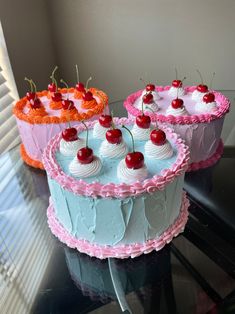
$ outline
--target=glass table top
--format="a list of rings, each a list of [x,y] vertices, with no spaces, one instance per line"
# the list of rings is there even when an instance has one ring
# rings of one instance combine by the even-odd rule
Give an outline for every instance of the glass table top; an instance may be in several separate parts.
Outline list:
[[[211,251],[190,237],[191,233],[195,237],[195,229],[191,230],[189,225],[183,234],[179,235],[173,242],[159,251],[132,259],[119,260],[117,259],[99,260],[80,253],[67,247],[58,241],[51,233],[48,227],[46,213],[49,196],[49,191],[45,172],[31,168],[23,163],[19,155],[19,146],[0,157],[0,313],[31,313],[48,314],[97,313],[209,313],[223,313],[224,309],[233,309],[235,282],[235,277],[232,271],[228,272],[222,263],[218,263],[219,255],[211,256]],[[188,177],[186,183],[192,190],[195,183],[193,178]],[[219,171],[216,165],[212,170],[211,177],[213,182],[213,171]],[[221,163],[231,163],[224,158]],[[199,220],[192,215],[195,224]],[[224,246],[221,241],[217,245]],[[233,261],[229,255],[231,266]],[[228,201],[226,206],[232,205]]]

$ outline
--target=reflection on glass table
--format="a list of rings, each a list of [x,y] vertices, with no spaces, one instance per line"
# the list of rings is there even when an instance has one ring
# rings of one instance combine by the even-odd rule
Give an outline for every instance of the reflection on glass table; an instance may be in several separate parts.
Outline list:
[[[228,198],[230,192],[230,184],[222,194],[219,186],[221,181],[217,177],[222,174],[226,178],[235,158],[223,158],[220,163],[205,172],[192,175],[187,177],[185,186],[189,193],[192,201],[190,218],[184,233],[179,236],[162,250],[133,259],[120,260],[116,259],[106,260],[98,260],[90,257],[68,248],[53,237],[47,225],[46,211],[48,204],[49,192],[45,172],[25,166],[19,156],[19,147],[0,157],[0,313],[37,313],[41,314],[104,313],[121,313],[122,309],[134,313],[216,313],[225,313],[225,308],[231,312],[234,304],[235,277],[234,272],[235,266],[234,247],[229,239],[223,232],[234,195],[231,195],[225,206],[226,218],[218,220],[218,214],[200,199],[195,193],[202,194],[196,185],[201,186],[208,196],[214,197],[214,205],[216,199],[214,193],[220,199],[219,195]],[[232,232],[232,216],[230,216],[228,230]],[[202,179],[205,175],[207,179],[202,185]],[[221,230],[214,236],[215,230]]]

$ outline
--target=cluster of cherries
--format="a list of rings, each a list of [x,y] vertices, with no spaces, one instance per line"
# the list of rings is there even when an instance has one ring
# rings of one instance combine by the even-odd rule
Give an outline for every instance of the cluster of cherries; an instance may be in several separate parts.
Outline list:
[[[32,79],[29,79],[25,77],[25,79],[30,85],[30,92],[28,92],[26,93],[26,97],[29,102],[31,108],[33,109],[37,109],[41,108],[42,104],[40,100],[37,96],[37,92],[36,85]]]

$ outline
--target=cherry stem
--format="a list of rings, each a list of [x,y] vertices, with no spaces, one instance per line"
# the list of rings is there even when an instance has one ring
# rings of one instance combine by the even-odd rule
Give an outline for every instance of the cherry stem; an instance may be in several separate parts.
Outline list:
[[[86,82],[85,89],[87,90],[88,89],[88,85],[89,83],[92,79],[92,77],[89,77]]]
[[[30,91],[32,94],[33,90],[32,80],[27,78],[26,76],[24,79],[24,80],[28,82],[30,85]]]
[[[176,80],[178,80],[178,72],[176,66],[175,68]]]
[[[56,86],[56,92],[58,88],[57,80],[56,82],[55,75],[56,70],[57,72],[58,66],[56,66],[52,72],[51,76],[49,77],[53,80],[52,81]]]
[[[201,72],[197,69],[198,70],[196,70],[200,77],[202,85],[203,84],[204,84]]]
[[[144,117],[144,103],[142,99],[141,110],[142,108],[142,114]]]
[[[60,82],[64,84],[66,86],[67,90],[67,100],[69,98],[68,95],[69,86],[68,85],[63,79],[60,79]]]
[[[78,84],[80,82],[79,77],[79,73],[77,64],[75,65],[76,69],[76,74]]]
[[[135,152],[134,141],[134,140],[133,136],[131,132],[126,126],[122,125],[122,128],[126,129],[129,133],[131,137],[132,141],[132,151]]]
[[[212,89],[212,84],[216,73],[214,72],[213,72],[211,81],[210,82],[209,86],[209,90]]]
[[[115,126],[113,118],[113,111],[111,111],[112,123],[111,121],[112,129],[115,129]]]
[[[81,121],[81,123],[85,126],[86,130],[86,148],[88,148],[88,128],[84,121]]]
[[[150,107],[146,106],[146,109],[149,109],[155,116],[155,114],[154,110]],[[155,121],[156,125],[155,124],[157,130],[158,128],[157,121]],[[149,117],[151,118],[151,116]],[[153,119],[151,119],[151,120],[152,120]]]
[[[183,83],[184,79],[185,81],[187,77],[182,77],[184,78],[180,81]]]

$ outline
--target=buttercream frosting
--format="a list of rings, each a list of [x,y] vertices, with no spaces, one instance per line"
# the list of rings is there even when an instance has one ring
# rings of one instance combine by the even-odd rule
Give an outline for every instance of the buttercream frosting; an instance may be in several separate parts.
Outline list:
[[[111,128],[108,128],[101,126],[99,122],[98,122],[96,123],[95,123],[93,131],[93,137],[96,138],[101,139],[105,139],[106,132]]]
[[[155,102],[161,98],[157,91],[153,91],[151,93],[153,96],[154,103]],[[143,97],[143,96],[148,93],[150,92],[146,91],[146,89],[142,92],[141,97],[141,101]]]
[[[143,110],[146,111],[153,113],[151,112],[153,111],[158,111],[159,107],[158,109],[158,106],[156,102],[154,102],[150,104],[143,104]],[[139,100],[136,107],[140,110],[142,110],[142,102],[139,98]]]
[[[133,183],[137,181],[142,181],[147,178],[148,174],[148,171],[146,166],[145,164],[142,168],[136,169],[131,169],[126,166],[125,159],[122,159],[118,165],[117,172],[117,176],[121,182],[125,182],[125,183],[129,184]]]
[[[208,91],[204,93],[202,92],[200,92],[196,89],[195,89],[192,94],[192,99],[196,101],[202,101],[203,97],[204,97],[204,95],[208,93]]]
[[[77,140],[73,141],[66,141],[62,138],[60,142],[60,149],[59,147],[61,154],[63,154],[65,156],[75,156],[80,148],[85,147],[85,141],[82,139],[78,138]]]
[[[136,124],[135,123],[131,131],[133,136],[135,140],[139,140],[143,141],[144,140],[148,140],[150,138],[151,128],[146,129],[142,128],[141,128]]]
[[[126,155],[128,151],[128,149],[126,143],[122,140],[123,141],[119,144],[112,144],[110,143],[106,140],[105,140],[101,143],[100,150],[100,154],[102,157],[113,158],[120,158]]]
[[[148,156],[150,158],[161,159],[165,159],[170,158],[173,154],[173,149],[169,141],[166,141],[165,144],[161,145],[155,145],[150,139],[145,145],[145,150],[146,156]]]
[[[100,160],[98,157],[94,156],[94,158],[92,162],[88,164],[81,164],[78,160],[76,156],[69,165],[69,170],[70,172],[73,176],[83,178],[92,177],[98,174],[100,171],[102,167],[102,165]]]
[[[174,109],[171,105],[167,108],[166,113],[167,115],[180,116],[184,116],[188,115],[188,113],[185,107],[183,106],[180,108],[175,109],[175,107]]]
[[[185,91],[183,87],[179,87],[179,88],[173,86],[169,89],[168,94],[173,97],[174,97],[174,98],[178,96],[179,97],[181,97],[185,95]]]
[[[207,103],[202,101],[197,103],[196,102],[195,109],[196,111],[202,113],[206,113],[215,111],[217,109],[217,105],[215,101],[213,102]]]

